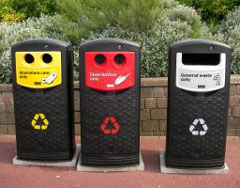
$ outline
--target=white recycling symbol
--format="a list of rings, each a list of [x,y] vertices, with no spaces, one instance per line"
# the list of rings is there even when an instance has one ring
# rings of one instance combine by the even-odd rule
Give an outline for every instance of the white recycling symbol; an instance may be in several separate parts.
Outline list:
[[[202,118],[198,118],[194,120],[192,124],[191,126],[190,124],[189,130],[193,136],[202,136],[206,135],[207,131],[208,131],[208,127],[204,119]],[[200,123],[201,127],[202,125],[202,130],[198,131],[200,130],[196,130],[196,128],[199,123]]]

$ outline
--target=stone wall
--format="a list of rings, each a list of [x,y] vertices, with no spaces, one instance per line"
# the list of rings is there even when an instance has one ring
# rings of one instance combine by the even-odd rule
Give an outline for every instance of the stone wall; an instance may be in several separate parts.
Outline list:
[[[141,82],[142,83],[141,96],[141,136],[163,136],[166,134],[167,102],[167,78],[163,77],[161,78],[143,78]],[[15,127],[14,116],[13,101],[12,86],[8,84],[6,85],[0,85],[0,134],[15,134]],[[230,98],[229,113],[228,136],[240,136],[240,75],[234,75],[231,77]],[[76,135],[80,134],[80,124],[79,85],[77,81],[74,85],[75,86],[74,95],[75,121],[75,125]]]

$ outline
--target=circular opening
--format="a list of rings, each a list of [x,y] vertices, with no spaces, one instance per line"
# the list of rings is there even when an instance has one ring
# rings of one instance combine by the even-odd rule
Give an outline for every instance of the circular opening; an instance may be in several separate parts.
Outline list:
[[[28,63],[33,63],[34,61],[34,57],[30,54],[26,54],[25,57],[25,61]]]
[[[52,60],[53,59],[51,55],[49,54],[44,54],[42,57],[43,62],[48,63],[50,63]]]
[[[117,54],[119,55],[116,55],[114,59],[117,64],[121,64],[125,62],[125,56],[121,54]]]
[[[105,56],[100,54],[99,54],[97,55],[96,55],[95,59],[96,63],[101,64],[105,62],[106,60]]]

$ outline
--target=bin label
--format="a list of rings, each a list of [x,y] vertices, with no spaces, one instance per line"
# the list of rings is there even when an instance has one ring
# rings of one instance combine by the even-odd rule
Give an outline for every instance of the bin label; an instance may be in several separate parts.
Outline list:
[[[110,134],[114,135],[118,133],[120,129],[120,126],[115,117],[107,117],[101,125],[101,131],[105,134],[109,135]],[[111,127],[110,128],[110,123],[113,126]]]
[[[35,114],[31,122],[31,126],[36,130],[41,130],[43,131],[47,129],[49,125],[49,122],[46,117],[43,113],[39,113]]]
[[[135,84],[135,53],[133,52],[86,52],[85,55],[85,82],[86,86],[95,89],[105,91],[114,91],[126,89],[134,86]],[[103,63],[99,64],[95,61],[95,57],[100,54],[105,57],[105,61]],[[120,54],[124,55],[125,59],[125,61],[121,63],[116,63],[114,58]]]
[[[190,91],[201,92],[205,92],[217,90],[223,88],[225,85],[225,72],[226,54],[221,54],[221,59],[219,64],[215,66],[185,65],[182,62],[182,55],[181,53],[177,53],[176,85],[179,88]]]
[[[16,80],[17,84],[25,87],[37,89],[49,88],[54,87],[61,84],[62,82],[61,60],[61,52],[16,52]],[[42,60],[42,56],[46,53],[52,56],[52,61],[48,63],[46,63]],[[34,61],[31,63],[27,63],[25,59],[26,54],[30,54],[34,57]]]
[[[205,136],[207,134],[208,128],[208,127],[204,119],[202,118],[196,118],[190,126],[189,129],[190,133],[194,136]]]

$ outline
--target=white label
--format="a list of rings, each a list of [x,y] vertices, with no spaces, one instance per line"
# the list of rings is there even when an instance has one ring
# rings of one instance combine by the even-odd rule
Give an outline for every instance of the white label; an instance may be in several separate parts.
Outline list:
[[[107,88],[114,88],[116,86],[113,84],[107,84]]]
[[[92,81],[99,82],[100,80],[100,78],[113,77],[117,77],[117,75],[118,74],[109,72],[107,73],[94,72],[90,72],[89,77],[90,81]]]
[[[182,62],[182,53],[177,53],[177,58],[176,56],[177,61],[176,70],[176,85],[177,87],[182,89],[191,91],[204,92],[217,90],[223,88],[225,85],[225,74],[226,58],[226,54],[221,54],[220,60],[219,64],[215,66],[197,65],[184,65]]]
[[[128,74],[124,76],[120,75],[122,76],[120,76],[116,79],[114,84],[117,85],[119,85],[125,81],[130,75],[131,74]]]
[[[47,84],[52,84],[55,79],[57,78],[57,74],[53,72],[53,73],[50,74],[48,78],[43,78],[42,83]]]

